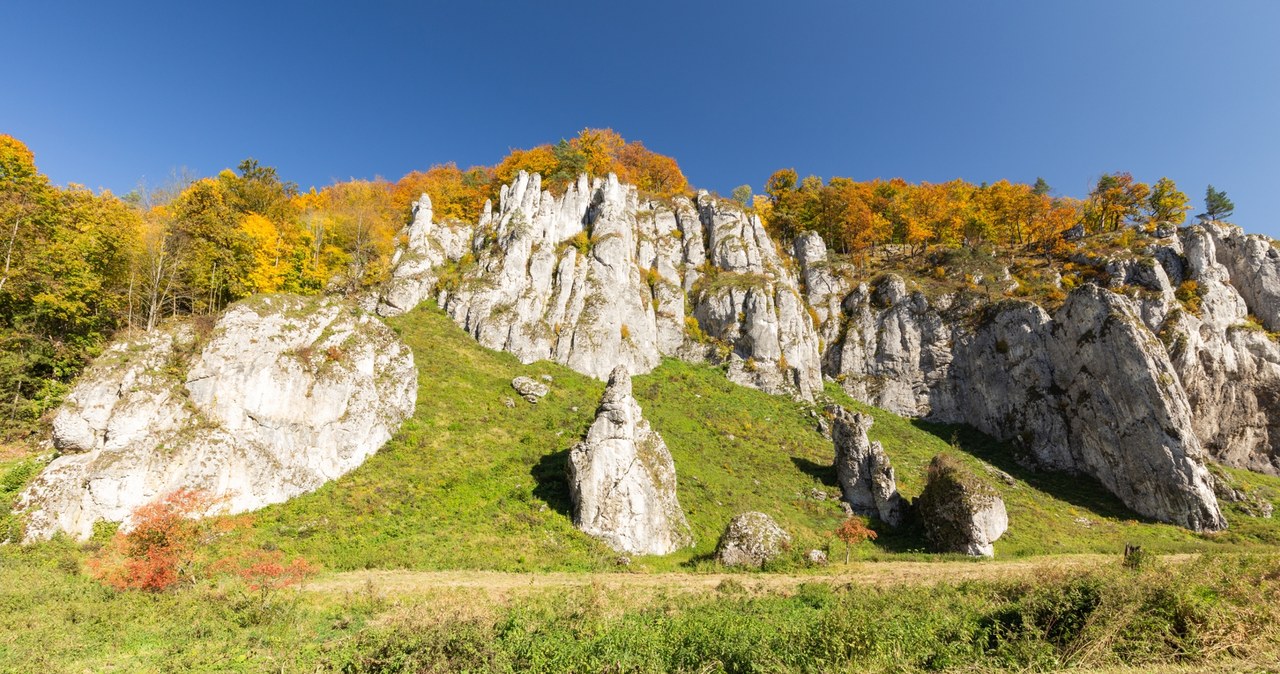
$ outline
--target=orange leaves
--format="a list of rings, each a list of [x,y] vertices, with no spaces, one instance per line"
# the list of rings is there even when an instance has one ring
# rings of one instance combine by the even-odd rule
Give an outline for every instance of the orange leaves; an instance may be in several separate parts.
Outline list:
[[[433,166],[427,172],[415,171],[403,176],[392,188],[392,202],[396,211],[407,217],[413,204],[424,191],[431,199],[436,221],[456,220],[473,223],[478,221],[483,203],[488,197],[493,170],[483,167],[473,167],[464,172],[452,163]]]
[[[91,575],[116,590],[165,591],[186,583],[227,574],[240,578],[253,591],[275,590],[298,584],[318,571],[316,567],[302,558],[287,560],[279,550],[240,550],[232,546],[233,552],[215,561],[208,559],[212,544],[225,539],[235,531],[247,528],[249,517],[207,517],[225,501],[200,490],[178,489],[133,510],[130,530],[116,534],[112,541],[88,561]]]
[[[287,562],[284,553],[278,550],[253,550],[245,553],[224,558],[213,566],[216,571],[229,573],[243,580],[248,588],[255,591],[273,591],[300,584],[317,573],[318,568],[300,556]]]
[[[179,489],[134,510],[130,531],[117,533],[110,544],[88,561],[90,571],[97,578],[117,590],[135,589],[155,592],[166,590],[191,577],[189,573],[205,528],[198,519],[220,502],[201,490]]]
[[[845,562],[848,564],[850,548],[866,540],[873,540],[877,539],[877,533],[868,527],[866,521],[862,518],[854,516],[849,516],[833,531],[836,537],[845,543]]]

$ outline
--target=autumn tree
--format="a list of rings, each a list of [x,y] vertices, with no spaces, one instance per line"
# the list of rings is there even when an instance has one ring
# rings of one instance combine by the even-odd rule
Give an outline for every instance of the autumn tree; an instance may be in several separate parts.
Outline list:
[[[1085,212],[1085,224],[1092,232],[1102,232],[1115,231],[1128,224],[1135,224],[1143,210],[1150,193],[1150,188],[1144,183],[1135,181],[1130,173],[1126,172],[1102,175],[1090,193]]]
[[[332,290],[349,295],[383,281],[389,271],[391,257],[394,251],[396,236],[401,224],[392,199],[392,192],[387,182],[354,180],[329,186],[322,193],[324,197],[327,236],[332,244],[325,249],[332,255],[326,267],[333,271]]]
[[[1226,191],[1216,190],[1212,185],[1208,185],[1206,189],[1205,204],[1206,208],[1206,212],[1197,217],[1213,221],[1222,220],[1232,215],[1234,210],[1234,204],[1227,196]]]
[[[868,527],[867,522],[860,517],[852,516],[846,518],[836,529],[834,533],[845,545],[845,564],[849,563],[851,547],[867,540],[873,540],[877,538],[877,533]]]
[[[218,500],[202,490],[178,489],[134,509],[127,530],[118,532],[110,543],[89,560],[89,567],[93,576],[117,590],[165,591],[195,578],[194,568],[201,545],[209,543],[205,539],[214,533],[214,522],[202,519],[218,504]]]
[[[1187,211],[1191,208],[1189,200],[1186,194],[1178,190],[1174,181],[1166,177],[1162,177],[1153,185],[1147,198],[1146,211],[1149,224],[1168,223],[1175,225],[1181,225],[1185,220]]]

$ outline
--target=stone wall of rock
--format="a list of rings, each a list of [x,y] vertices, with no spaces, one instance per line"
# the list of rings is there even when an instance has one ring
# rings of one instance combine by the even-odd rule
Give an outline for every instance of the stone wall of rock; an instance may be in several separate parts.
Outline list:
[[[127,522],[133,509],[177,488],[205,490],[228,512],[245,512],[311,491],[355,468],[384,444],[415,407],[418,377],[411,352],[388,327],[357,308],[334,300],[273,294],[231,305],[206,336],[185,322],[112,344],[82,376],[54,418],[52,439],[60,454],[19,498],[18,510],[28,515],[27,539],[44,539],[59,531],[84,539],[98,520]]]
[[[1077,290],[1055,315],[1027,301],[994,302],[975,292],[928,297],[892,273],[863,283],[848,264],[832,257],[816,233],[803,235],[781,254],[756,216],[701,192],[695,199],[653,200],[614,179],[580,179],[560,197],[543,190],[539,176],[522,174],[502,191],[497,209],[488,205],[465,250],[457,244],[459,230],[429,226],[421,205],[397,279],[414,279],[388,291],[382,305],[406,309],[412,297],[429,295],[425,260],[442,260],[433,270],[469,253],[476,263],[457,271],[456,283],[434,289],[451,316],[486,346],[512,352],[525,361],[551,359],[602,379],[618,364],[645,373],[667,356],[724,363],[733,382],[812,400],[826,375],[859,400],[904,415],[968,423],[996,436],[1020,442],[1043,467],[1091,474],[1142,514],[1194,528],[1215,529],[1223,525],[1202,467],[1206,454],[1227,464],[1275,473],[1280,469],[1280,343],[1264,332],[1280,325],[1280,252],[1268,241],[1220,224],[1162,230],[1144,255],[1119,255],[1106,262],[1107,289]],[[1191,312],[1178,297],[1183,281],[1196,281],[1201,308]]]
[[[458,271],[461,280],[449,288],[437,288],[441,304],[453,318],[485,346],[511,352],[527,363],[546,358],[603,380],[617,364],[637,373],[650,372],[664,356],[727,361],[733,380],[772,392],[810,398],[821,386],[818,339],[794,277],[756,216],[701,192],[695,200],[680,197],[667,201],[642,198],[634,187],[619,183],[614,176],[589,180],[584,174],[559,197],[542,189],[540,176],[523,173],[502,190],[497,210],[488,204],[469,244],[476,263]],[[426,225],[421,206],[409,235],[410,243],[378,305],[388,312],[408,309],[414,297],[427,298],[433,270],[463,255],[452,247],[458,230]]]

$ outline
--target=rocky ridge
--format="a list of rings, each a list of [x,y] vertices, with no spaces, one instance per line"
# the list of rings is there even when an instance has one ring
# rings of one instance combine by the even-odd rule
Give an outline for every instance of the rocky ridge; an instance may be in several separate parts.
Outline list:
[[[68,396],[54,419],[52,440],[60,454],[20,496],[17,509],[28,516],[27,540],[48,538],[58,531],[86,539],[98,520],[127,522],[133,509],[177,488],[200,489],[217,500],[220,511],[234,513],[256,509],[315,489],[358,466],[386,442],[415,407],[418,376],[411,351],[383,323],[356,308],[334,300],[272,294],[232,305],[204,335],[189,321],[114,343],[93,363]]]
[[[757,217],[701,192],[695,200],[679,197],[668,201],[641,198],[636,189],[612,177],[590,180],[584,174],[559,197],[542,189],[540,176],[523,173],[502,191],[497,209],[488,203],[464,253],[456,248],[455,230],[424,221],[431,213],[422,207],[409,230],[410,245],[402,257],[411,263],[394,268],[393,280],[378,306],[384,316],[400,312],[431,296],[484,346],[511,352],[527,363],[546,358],[603,380],[616,365],[625,365],[632,373],[648,373],[665,355],[727,362],[731,379],[768,391],[810,398],[821,386],[817,336],[797,289],[798,283]],[[430,288],[426,260],[457,260],[449,269],[450,283]]]
[[[992,302],[975,294],[924,295],[893,274],[858,284],[848,262],[832,258],[816,234],[800,236],[789,251],[779,252],[756,215],[702,192],[694,199],[654,200],[615,180],[581,177],[560,197],[544,190],[537,175],[521,174],[468,232],[469,246],[459,246],[463,226],[432,223],[422,201],[408,233],[411,243],[378,310],[395,314],[430,296],[482,344],[514,353],[524,362],[547,358],[601,379],[619,363],[641,374],[667,356],[724,363],[733,382],[812,400],[826,375],[859,400],[908,416],[967,423],[1027,448],[1027,460],[1043,467],[1091,475],[1142,515],[1203,531],[1225,527],[1203,462],[1208,459],[1276,473],[1280,386],[1280,346],[1265,330],[1277,330],[1280,258],[1271,243],[1219,223],[1167,231],[1141,256],[1108,260],[1106,287],[1081,286],[1053,314],[1027,300]],[[1184,308],[1185,281],[1196,282],[1199,310]],[[1007,273],[1001,283],[1016,289],[1019,282]]]

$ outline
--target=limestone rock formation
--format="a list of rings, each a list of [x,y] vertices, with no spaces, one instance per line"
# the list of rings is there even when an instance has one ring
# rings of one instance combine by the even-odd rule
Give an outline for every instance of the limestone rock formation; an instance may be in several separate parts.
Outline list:
[[[425,192],[413,206],[413,221],[403,232],[407,245],[397,250],[392,261],[392,276],[375,303],[377,313],[384,316],[398,315],[412,309],[423,301],[434,297],[441,270],[447,263],[458,263],[470,249],[470,242],[474,232],[474,225],[456,222],[436,223],[430,198]]]
[[[838,481],[845,501],[849,503],[855,513],[866,516],[875,516],[888,525],[895,527],[901,525],[907,505],[897,490],[894,471],[880,443],[868,441],[867,433],[874,420],[868,415],[851,412],[839,406],[830,406],[829,410],[833,418],[833,441],[835,448],[835,467]]]
[[[994,557],[993,543],[1008,529],[1008,518],[1004,503],[996,491],[982,482],[955,459],[944,455],[938,455],[930,463],[926,487],[914,504],[917,513],[924,525],[927,539],[940,551],[961,553],[976,556]]]
[[[1061,310],[1051,313],[1029,301],[994,301],[989,293],[1022,291],[1011,270],[988,270],[987,291],[928,295],[893,273],[862,282],[862,271],[828,252],[819,235],[807,233],[779,252],[756,215],[702,192],[696,198],[650,199],[614,178],[580,178],[558,197],[543,189],[539,175],[521,174],[502,190],[497,206],[488,203],[477,225],[433,223],[429,199],[420,201],[378,311],[395,314],[432,295],[481,344],[513,353],[526,363],[546,358],[602,379],[617,364],[645,373],[666,356],[722,363],[734,382],[812,400],[826,375],[859,400],[900,414],[975,425],[991,435],[1019,442],[1040,467],[1092,475],[1143,515],[1207,531],[1225,526],[1204,473],[1205,458],[1280,475],[1280,341],[1266,332],[1280,329],[1280,252],[1271,242],[1220,223],[1157,232],[1146,251],[1122,251],[1099,261],[1089,249],[1083,228],[1067,237],[1083,267],[1096,266],[1098,288],[1074,290]]]
[[[1056,469],[1090,474],[1138,513],[1195,530],[1219,530],[1226,526],[1216,502],[1204,461],[1207,457],[1193,431],[1191,407],[1164,348],[1143,323],[1127,298],[1088,284],[1073,292],[1052,319],[1036,305],[1014,301],[990,309],[987,322],[957,344],[949,378],[952,420],[962,420],[996,437],[1018,440],[1032,452],[1039,464]]]
[[[758,568],[779,556],[789,548],[791,539],[789,534],[784,530],[768,515],[760,512],[747,512],[735,516],[729,523],[719,539],[715,555],[718,562],[727,566],[748,566]]]
[[[547,358],[602,379],[619,363],[636,373],[648,372],[665,356],[728,361],[732,379],[764,390],[810,398],[821,386],[818,340],[794,278],[758,218],[702,192],[695,201],[680,196],[668,202],[641,198],[636,189],[612,177],[590,180],[584,174],[559,197],[542,189],[539,175],[522,173],[501,191],[497,208],[487,205],[465,251],[458,247],[459,231],[430,223],[430,208],[421,204],[379,307],[385,314],[405,310],[435,292],[450,316],[487,347],[512,352],[525,363]],[[455,265],[450,283],[440,282],[441,268],[465,258],[474,262]]]
[[[53,422],[53,443],[61,453],[19,498],[18,509],[29,516],[27,539],[47,538],[59,530],[81,539],[90,535],[96,520],[127,521],[133,509],[177,488],[201,489],[224,499],[221,506],[231,513],[251,510],[313,490],[356,467],[383,445],[416,405],[417,375],[411,351],[381,322],[353,307],[335,300],[276,295],[255,298],[230,306],[206,336],[187,322],[113,344],[89,368],[66,399]]]
[[[676,474],[672,458],[660,435],[650,427],[632,393],[631,379],[625,366],[617,366],[611,374],[594,421],[584,440],[571,449],[568,459],[568,478],[574,510],[574,522],[579,529],[602,540],[616,551],[624,553],[662,555],[693,545],[692,535],[676,495]]]

